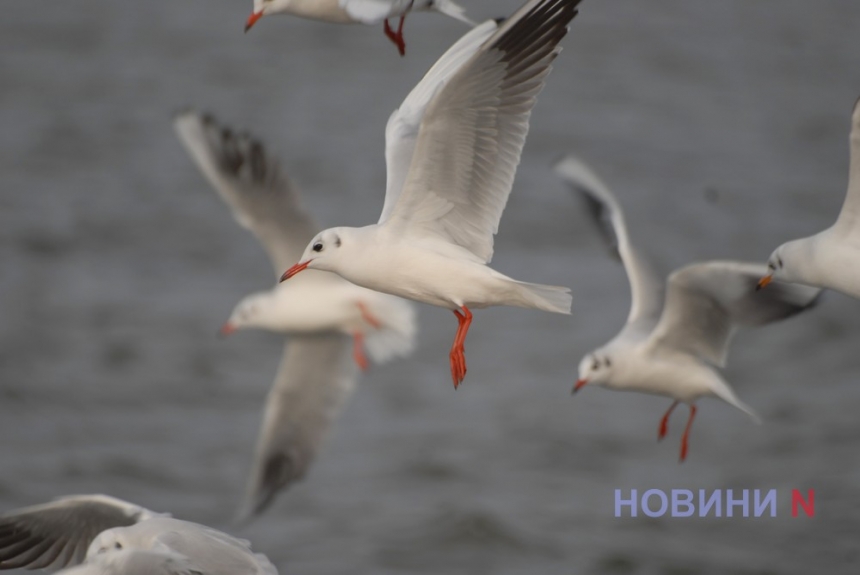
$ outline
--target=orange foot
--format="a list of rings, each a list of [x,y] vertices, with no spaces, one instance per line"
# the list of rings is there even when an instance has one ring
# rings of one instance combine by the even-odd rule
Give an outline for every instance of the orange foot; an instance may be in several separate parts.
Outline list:
[[[688,438],[692,423],[697,411],[696,406],[691,404],[690,407],[690,413],[688,421],[682,438],[680,456],[680,462],[684,462],[686,458],[688,450]]]
[[[668,427],[668,421],[670,416],[672,412],[679,402],[675,401],[669,408],[664,415],[661,421],[658,434],[658,441],[662,440],[666,436]]]
[[[355,332],[353,335],[353,354],[354,360],[357,365],[362,371],[366,371],[369,366],[369,362],[364,352],[364,336],[362,332]]]
[[[395,32],[391,27],[387,18],[384,23],[384,31],[387,37],[396,45],[401,56],[405,56],[405,41],[403,35],[403,30],[405,18],[404,14],[400,19],[397,31]]]
[[[467,371],[464,345],[465,339],[472,321],[472,314],[467,307],[462,306],[462,314],[458,311],[454,309],[454,313],[457,317],[459,325],[455,337],[449,356],[450,360],[452,379],[456,390],[459,385],[464,379]]]

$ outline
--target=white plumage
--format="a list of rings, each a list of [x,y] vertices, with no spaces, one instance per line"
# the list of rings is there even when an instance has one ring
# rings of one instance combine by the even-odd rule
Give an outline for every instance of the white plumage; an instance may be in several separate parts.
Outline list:
[[[361,286],[453,310],[460,324],[450,353],[451,373],[456,388],[466,374],[464,343],[472,317],[470,309],[504,304],[569,314],[571,300],[568,288],[529,284],[511,279],[486,266],[493,253],[493,238],[511,190],[529,124],[530,113],[577,8],[578,0],[531,0],[501,25],[490,22],[474,29],[447,51],[388,121],[386,151],[389,178],[380,223],[362,228],[332,228],[315,236],[296,265],[283,274],[285,280],[308,268],[332,271]]]

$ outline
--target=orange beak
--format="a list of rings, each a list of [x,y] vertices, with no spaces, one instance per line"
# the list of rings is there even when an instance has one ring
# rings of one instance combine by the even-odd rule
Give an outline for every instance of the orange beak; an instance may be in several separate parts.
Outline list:
[[[237,328],[229,322],[227,322],[219,329],[219,334],[224,337],[228,336],[236,332]]]
[[[287,280],[291,278],[308,267],[311,261],[312,260],[308,260],[308,261],[296,264],[289,269],[281,276],[280,281],[282,282]]]
[[[262,11],[259,12],[253,12],[248,18],[246,22],[245,29],[246,34],[263,15]]]
[[[578,380],[577,380],[573,388],[571,393],[574,394],[578,391],[588,383],[588,381],[584,379],[580,379]]]
[[[762,289],[769,285],[773,280],[773,274],[769,274],[760,279],[756,287],[757,291]]]

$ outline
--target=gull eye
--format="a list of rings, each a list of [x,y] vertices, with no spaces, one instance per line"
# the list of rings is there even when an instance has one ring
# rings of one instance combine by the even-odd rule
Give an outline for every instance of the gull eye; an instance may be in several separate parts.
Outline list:
[[[597,370],[600,368],[600,364],[598,359],[596,357],[593,361],[592,368],[592,370],[596,371]]]
[[[120,542],[115,542],[114,544],[114,548],[117,549],[122,549],[122,546]]]
[[[312,248],[314,252],[321,252],[323,249],[323,244],[320,242],[318,242],[314,244]]]
[[[774,263],[768,262],[767,267],[769,271],[774,271],[775,269]]]

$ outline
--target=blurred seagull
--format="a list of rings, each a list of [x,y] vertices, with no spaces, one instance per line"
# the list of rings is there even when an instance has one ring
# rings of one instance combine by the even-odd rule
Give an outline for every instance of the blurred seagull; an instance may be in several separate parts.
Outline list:
[[[49,503],[19,509],[0,516],[0,569],[62,569],[66,575],[277,575],[277,570],[264,555],[252,552],[248,542],[196,523],[174,519],[165,514],[158,514],[128,502],[104,495],[80,495],[64,497]]]
[[[754,288],[765,266],[731,261],[712,261],[688,265],[672,273],[668,279],[664,301],[664,283],[630,240],[623,211],[611,191],[585,164],[572,155],[555,164],[555,172],[586,200],[590,213],[616,257],[622,261],[630,283],[632,303],[626,324],[616,336],[603,346],[587,354],[579,364],[579,378],[574,387],[574,393],[588,384],[665,396],[674,400],[660,422],[658,440],[666,435],[669,415],[680,402],[689,405],[690,415],[681,441],[680,462],[687,457],[689,432],[697,409],[695,403],[700,397],[717,397],[747,414],[758,424],[761,418],[740,400],[716,368],[725,367],[730,340],[738,326],[759,326],[795,315],[809,308],[816,302],[820,290],[792,284],[778,283],[771,292],[757,292]]]
[[[284,272],[283,281],[308,268],[332,271],[359,285],[449,309],[456,315],[459,325],[450,354],[451,375],[456,388],[466,375],[464,343],[472,318],[471,309],[503,304],[568,314],[572,300],[568,288],[523,283],[502,275],[487,266],[493,252],[493,238],[510,191],[528,129],[530,113],[573,17],[579,0],[530,0],[504,23],[487,22],[466,35],[442,56],[389,119],[386,131],[387,191],[379,223],[361,228],[336,227],[319,233],[310,243],[298,263]]]
[[[384,33],[397,47],[401,56],[405,55],[405,43],[403,35],[403,28],[406,16],[411,11],[434,11],[446,14],[471,26],[475,24],[465,16],[465,10],[452,0],[254,0],[254,8],[245,25],[246,32],[262,17],[271,14],[286,13],[304,18],[335,23],[351,23],[376,24],[384,20]],[[390,26],[389,19],[399,17],[399,23],[396,31]]]
[[[778,247],[769,258],[766,275],[759,281],[758,288],[764,288],[775,279],[836,290],[860,300],[860,98],[854,105],[850,135],[850,159],[847,194],[841,211],[833,226],[815,235],[785,243]]]
[[[314,272],[295,285],[281,284],[269,291],[248,296],[237,305],[221,332],[227,334],[241,328],[256,327],[291,334],[267,401],[242,517],[264,510],[280,489],[303,477],[327,431],[353,389],[358,375],[349,358],[350,341],[341,334],[351,335],[353,362],[363,369],[368,365],[363,349],[378,363],[413,351],[416,328],[414,306],[399,298],[362,288],[330,273]],[[279,172],[275,161],[268,157],[262,145],[252,137],[221,127],[213,117],[190,111],[176,116],[175,129],[197,166],[229,206],[238,222],[253,232],[262,243],[278,273],[299,256],[304,245],[319,229],[299,206],[293,186]]]

